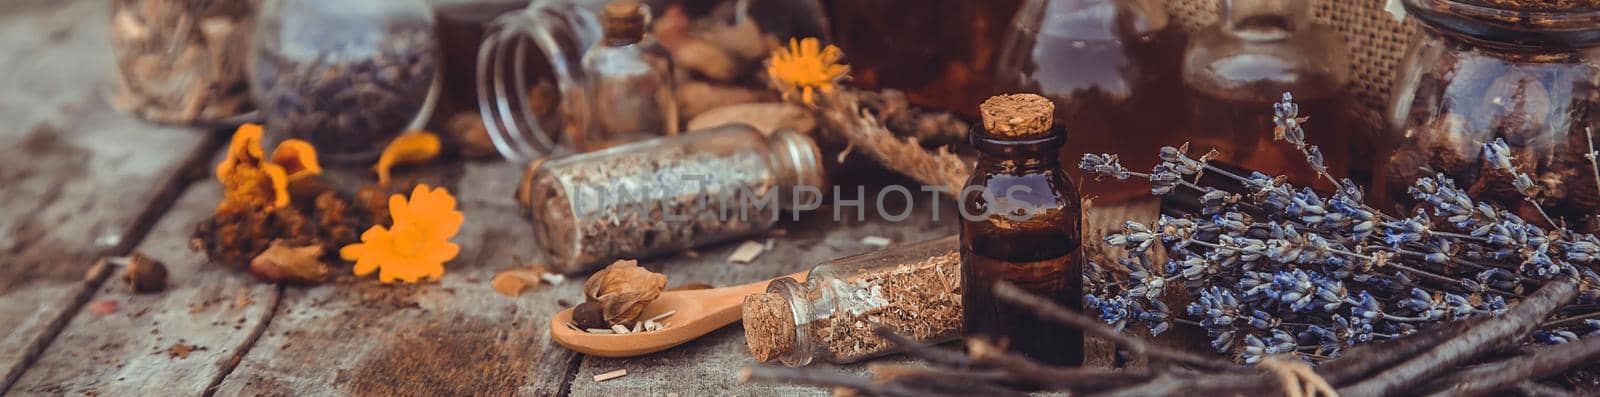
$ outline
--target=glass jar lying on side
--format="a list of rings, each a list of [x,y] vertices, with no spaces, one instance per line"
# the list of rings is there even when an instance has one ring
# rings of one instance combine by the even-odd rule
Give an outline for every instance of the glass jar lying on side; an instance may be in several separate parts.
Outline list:
[[[1380,158],[1376,199],[1387,213],[1408,214],[1413,201],[1407,190],[1417,179],[1443,173],[1476,197],[1514,208],[1528,220],[1542,219],[1513,185],[1514,177],[1483,160],[1483,145],[1504,138],[1521,172],[1528,173],[1537,186],[1540,205],[1577,226],[1600,206],[1593,164],[1585,156],[1596,140],[1588,130],[1600,126],[1600,20],[1600,10],[1540,11],[1490,6],[1474,0],[1404,0],[1407,12],[1423,23],[1396,78],[1390,109],[1387,152]]]
[[[760,232],[770,228],[786,210],[819,205],[824,181],[820,150],[809,137],[790,130],[780,130],[768,136],[742,123],[626,144],[599,151],[555,159],[533,167],[525,177],[522,201],[529,207],[536,240],[548,266],[565,273],[585,271],[614,260],[646,257]]]
[[[888,353],[895,347],[893,343],[878,336],[874,328],[879,325],[923,343],[939,343],[959,338],[962,325],[962,290],[958,236],[941,238],[830,261],[813,268],[804,284],[788,277],[772,281],[766,293],[748,296],[743,307],[743,324],[750,353],[760,362],[779,361],[788,366],[804,366],[817,359],[833,363],[848,363]]]

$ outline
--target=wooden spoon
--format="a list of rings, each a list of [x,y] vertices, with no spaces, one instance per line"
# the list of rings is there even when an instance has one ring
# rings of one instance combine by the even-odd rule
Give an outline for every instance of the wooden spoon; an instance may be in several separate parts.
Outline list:
[[[549,323],[552,338],[562,346],[586,354],[604,357],[631,357],[661,351],[690,341],[741,319],[743,302],[748,295],[765,292],[771,280],[721,288],[665,292],[645,307],[640,317],[642,321],[673,310],[673,315],[657,322],[670,323],[666,329],[624,334],[596,334],[570,328],[566,325],[572,322],[573,309],[569,308],[556,314]],[[780,277],[788,277],[804,282],[807,271]]]

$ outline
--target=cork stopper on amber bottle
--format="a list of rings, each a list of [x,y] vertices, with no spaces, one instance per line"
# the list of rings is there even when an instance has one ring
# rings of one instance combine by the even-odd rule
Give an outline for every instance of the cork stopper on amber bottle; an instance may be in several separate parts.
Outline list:
[[[746,342],[752,356],[759,362],[765,363],[793,353],[797,346],[794,321],[789,302],[776,293],[759,293],[748,296],[742,307],[742,311]]]
[[[632,0],[617,0],[609,3],[601,10],[600,16],[605,42],[611,45],[626,45],[641,41],[644,35],[645,11],[639,2]]]
[[[1044,97],[1034,94],[1006,94],[991,97],[980,105],[980,111],[984,128],[993,136],[1007,138],[1032,138],[1050,135],[1053,120],[1054,104]]]

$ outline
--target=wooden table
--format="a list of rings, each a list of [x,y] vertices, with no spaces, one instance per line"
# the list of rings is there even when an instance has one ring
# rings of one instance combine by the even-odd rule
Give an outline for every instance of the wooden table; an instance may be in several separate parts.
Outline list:
[[[111,61],[106,38],[107,2],[14,0],[0,6],[0,112],[0,308],[0,394],[25,395],[588,395],[824,395],[828,390],[801,386],[743,385],[735,381],[737,368],[753,363],[745,349],[740,327],[732,326],[670,351],[633,359],[586,357],[552,344],[545,324],[564,302],[581,301],[581,277],[516,298],[497,295],[487,282],[498,271],[523,264],[535,255],[529,227],[511,197],[522,167],[501,162],[439,164],[414,175],[455,192],[468,219],[456,240],[464,248],[440,282],[416,286],[384,286],[369,278],[302,288],[263,284],[245,274],[212,264],[188,247],[191,228],[209,215],[222,193],[210,174],[227,132],[153,125],[110,110],[102,98]],[[737,242],[708,247],[692,258],[684,255],[643,261],[648,268],[668,274],[670,285],[695,282],[729,286],[802,270],[829,259],[869,251],[862,237],[879,236],[905,243],[956,233],[953,203],[945,199],[938,214],[920,196],[913,218],[895,224],[877,217],[833,223],[827,206],[799,221],[780,224],[788,233],[754,263],[736,266],[725,261]],[[168,265],[170,288],[159,294],[135,294],[107,268],[90,271],[99,259],[139,251]],[[1105,219],[1153,215],[1153,205],[1116,208]],[[594,383],[593,375],[625,367],[627,377]],[[1090,226],[1090,234],[1117,223],[1100,221]],[[1110,350],[1100,347],[1098,363],[1109,364]],[[835,368],[840,371],[863,371],[858,365]]]

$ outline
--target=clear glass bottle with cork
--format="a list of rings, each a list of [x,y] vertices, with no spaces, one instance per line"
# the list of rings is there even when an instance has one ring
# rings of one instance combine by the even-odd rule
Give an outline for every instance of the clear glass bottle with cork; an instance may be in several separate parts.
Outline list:
[[[874,328],[881,325],[901,335],[926,343],[939,343],[959,337],[961,333],[961,275],[957,236],[951,236],[828,261],[813,268],[804,283],[787,277],[769,283],[767,292],[747,297],[742,311],[747,346],[756,360],[762,362],[777,361],[789,366],[803,366],[817,360],[842,364],[882,355],[895,349],[894,343],[879,337]]]
[[[819,204],[825,181],[820,150],[810,138],[792,130],[779,130],[768,136],[744,124],[731,125],[625,144],[598,151],[557,158],[531,166],[518,192],[519,199],[530,211],[534,237],[542,251],[544,264],[563,273],[582,272],[618,259],[642,258],[765,231],[792,208]]]
[[[1040,361],[1061,366],[1081,365],[1083,358],[1083,337],[1081,331],[1044,321],[1028,310],[1001,302],[993,292],[993,285],[1003,280],[1068,308],[1082,307],[1081,208],[1077,188],[1062,168],[1057,155],[1066,138],[1064,128],[1051,126],[1055,107],[1048,99],[1031,93],[993,96],[980,106],[984,131],[972,131],[971,140],[979,155],[977,164],[961,196],[961,269],[965,287],[962,296],[964,333],[991,338],[998,345]]]
[[[583,122],[589,132],[582,135],[583,141],[573,143],[584,150],[592,150],[625,142],[647,138],[654,134],[677,134],[679,125],[673,87],[670,56],[663,49],[646,40],[645,28],[648,23],[648,8],[634,0],[617,0],[606,5],[599,13],[603,34],[601,40],[584,55],[582,62],[591,111],[583,114],[589,118]]]
[[[1275,141],[1272,106],[1290,91],[1303,114],[1310,117],[1306,140],[1320,149],[1335,176],[1343,177],[1354,164],[1350,159],[1350,101],[1344,90],[1348,81],[1349,63],[1342,37],[1333,29],[1315,25],[1309,0],[1222,0],[1220,23],[1195,34],[1186,51],[1182,75],[1190,105],[1189,116],[1190,143],[1201,150],[1217,149],[1220,153],[1219,162],[1272,175],[1286,175],[1298,185],[1333,186],[1315,174],[1299,151],[1285,143]]]

